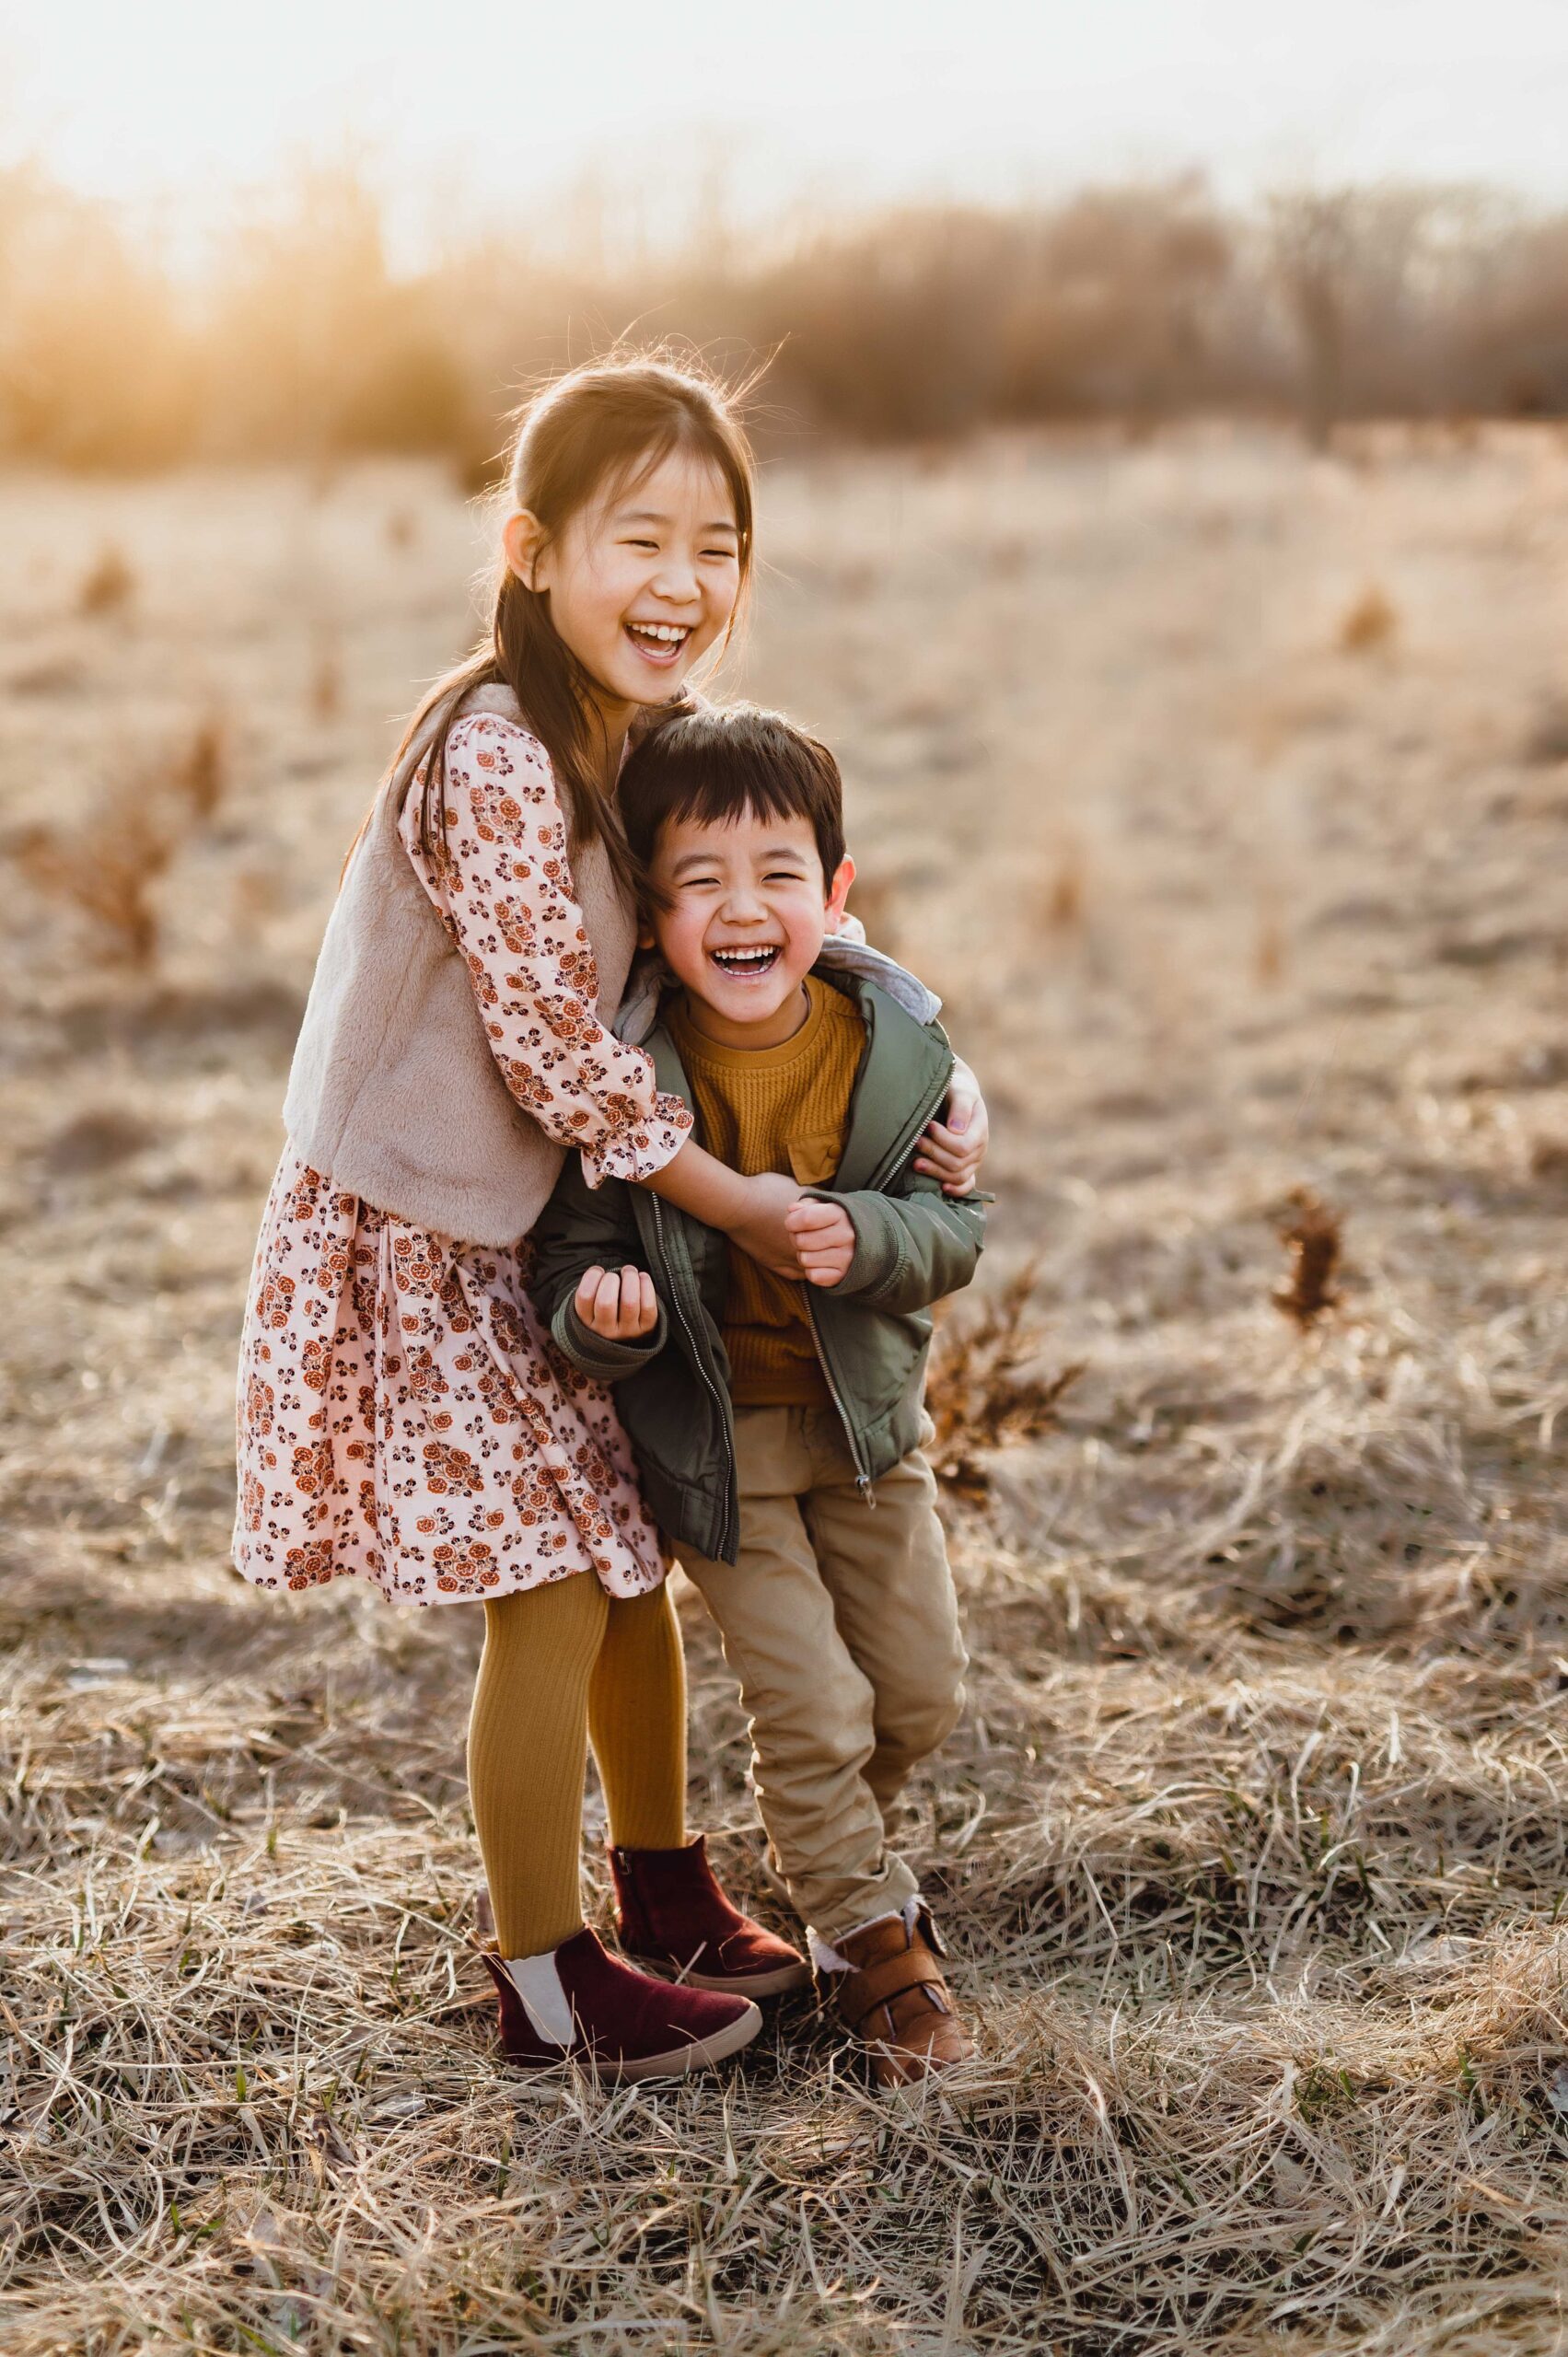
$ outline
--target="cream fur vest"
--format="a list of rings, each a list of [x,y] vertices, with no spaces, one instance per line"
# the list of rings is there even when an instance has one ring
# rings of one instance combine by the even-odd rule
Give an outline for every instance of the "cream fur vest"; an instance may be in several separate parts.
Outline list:
[[[415,771],[431,746],[428,734],[411,747],[379,794],[329,920],[292,1065],[283,1115],[292,1145],[311,1167],[382,1211],[458,1239],[490,1247],[512,1246],[530,1230],[552,1192],[565,1154],[511,1097],[492,1054],[466,965],[418,878],[398,833],[399,819]],[[612,1022],[624,989],[634,943],[633,919],[601,842],[571,853],[576,895],[598,970],[600,1019]],[[470,691],[460,713],[491,712],[523,726],[512,691],[496,684]]]

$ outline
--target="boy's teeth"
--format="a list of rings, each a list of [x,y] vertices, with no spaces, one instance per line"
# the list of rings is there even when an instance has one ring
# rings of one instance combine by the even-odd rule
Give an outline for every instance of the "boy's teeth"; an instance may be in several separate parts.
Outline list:
[[[715,961],[721,964],[740,967],[749,966],[755,967],[772,962],[777,953],[776,944],[761,948],[719,950],[713,953]]]

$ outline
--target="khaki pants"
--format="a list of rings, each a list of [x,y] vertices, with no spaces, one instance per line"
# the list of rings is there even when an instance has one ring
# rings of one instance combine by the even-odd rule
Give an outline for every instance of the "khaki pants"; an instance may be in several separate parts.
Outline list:
[[[841,1422],[832,1410],[741,1407],[735,1411],[742,1535],[735,1568],[682,1551],[681,1563],[714,1618],[749,1719],[756,1794],[775,1865],[803,1919],[826,1942],[904,1904],[919,1888],[913,1871],[887,1843],[887,1828],[910,1769],[938,1747],[960,1716],[967,1663],[930,1467],[916,1450],[874,1485],[874,1507],[861,1496]]]

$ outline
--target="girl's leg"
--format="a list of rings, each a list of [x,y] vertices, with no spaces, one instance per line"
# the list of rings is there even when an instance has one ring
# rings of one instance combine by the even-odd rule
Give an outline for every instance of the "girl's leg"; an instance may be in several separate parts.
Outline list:
[[[657,1589],[637,1597],[608,1599],[608,1622],[588,1689],[588,1730],[604,1790],[612,1842],[630,1849],[673,1850],[685,1845],[686,1738],[687,1697],[681,1633],[667,1581]]]
[[[579,1870],[589,1689],[604,1636],[610,1600],[595,1574],[585,1573],[485,1602],[485,1640],[470,1715],[468,1753],[470,1794],[502,1957],[533,1957],[552,1950],[583,1928]]]

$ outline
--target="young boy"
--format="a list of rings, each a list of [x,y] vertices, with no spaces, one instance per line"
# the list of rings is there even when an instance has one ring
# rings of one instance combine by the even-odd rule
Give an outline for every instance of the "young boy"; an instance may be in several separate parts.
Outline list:
[[[534,1237],[533,1293],[560,1348],[581,1372],[613,1383],[646,1496],[715,1620],[750,1721],[755,1787],[774,1867],[807,1925],[821,1992],[866,2047],[882,2084],[917,2078],[972,2053],[937,1960],[945,1954],[912,1870],[886,1839],[905,1778],[957,1723],[967,1666],[931,1473],[918,1445],[931,1434],[921,1398],[934,1302],[969,1282],[982,1245],[983,1213],[911,1167],[923,1126],[944,1099],[953,1059],[945,1036],[864,977],[821,957],[841,924],[854,868],[844,851],[840,774],[830,752],[776,715],[741,705],[675,719],[639,746],[623,768],[617,795],[628,838],[649,882],[644,947],[657,948],[672,988],[647,1039],[661,1086],[693,1105],[703,1144],[743,1173],[784,1172],[806,1190],[789,1214],[800,1280],[779,1279],[648,1190],[611,1181],[590,1192],[574,1157]],[[629,1887],[613,1852],[628,1946],[691,1968],[666,1913]]]

